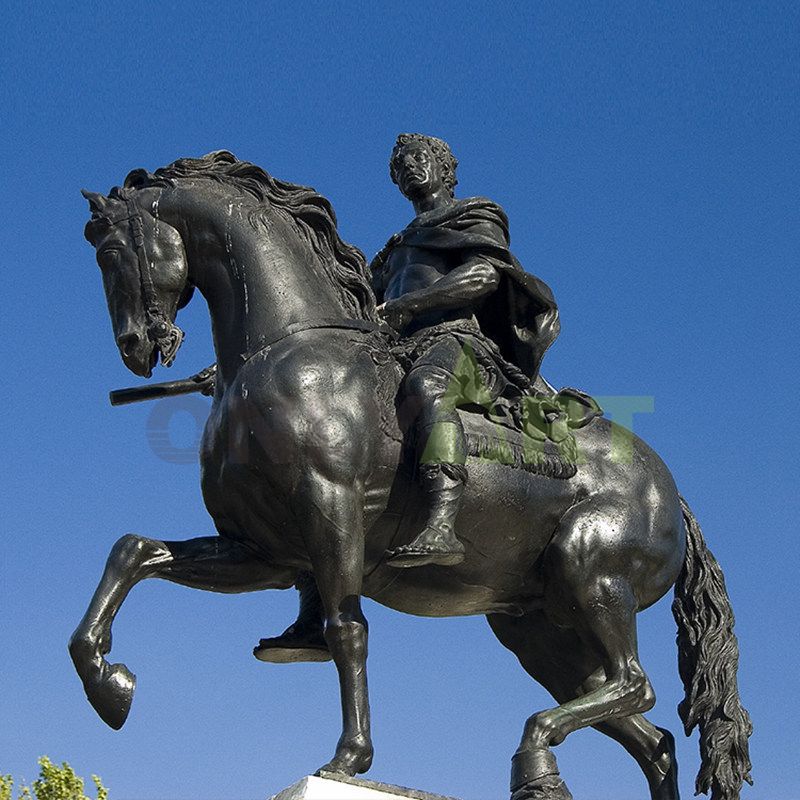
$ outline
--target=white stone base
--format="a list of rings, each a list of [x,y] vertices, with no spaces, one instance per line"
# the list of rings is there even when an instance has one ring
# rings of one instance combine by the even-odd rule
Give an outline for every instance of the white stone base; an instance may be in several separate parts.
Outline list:
[[[349,778],[324,772],[323,777],[309,776],[273,796],[270,800],[398,800],[398,798],[406,798],[412,800],[456,800],[456,799],[391,785],[355,778]]]

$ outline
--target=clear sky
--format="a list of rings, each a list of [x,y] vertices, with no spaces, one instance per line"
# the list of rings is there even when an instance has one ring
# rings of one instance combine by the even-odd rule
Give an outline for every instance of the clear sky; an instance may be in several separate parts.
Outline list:
[[[163,414],[175,449],[190,452],[208,402],[110,408],[106,392],[139,381],[125,370],[114,347],[93,251],[82,236],[87,210],[79,188],[106,191],[129,171],[225,148],[284,179],[313,185],[334,202],[343,236],[371,255],[412,213],[389,179],[386,161],[397,132],[419,131],[447,138],[461,163],[459,194],[489,196],[507,208],[516,256],[552,286],[562,311],[563,333],[545,360],[544,374],[556,385],[577,385],[598,396],[653,397],[654,411],[635,416],[635,430],[666,459],[724,568],[738,621],[741,693],[755,723],[752,751],[756,784],[743,798],[790,800],[800,797],[797,741],[798,391],[800,8],[796,2],[689,2],[187,3],[86,2],[70,12],[63,3],[6,4],[0,34],[2,350],[4,369],[0,607],[0,771],[32,779],[40,753],[102,775],[115,800],[265,798],[328,760],[339,732],[338,692],[333,665],[273,666],[255,661],[249,652],[260,636],[278,632],[294,618],[295,592],[220,597],[153,581],[134,590],[116,623],[113,656],[135,670],[140,682],[129,721],[120,733],[106,728],[89,706],[67,655],[66,641],[90,598],[109,548],[124,531],[181,539],[213,532],[200,498],[197,460],[159,457],[152,444]],[[367,602],[376,759],[369,776],[473,800],[505,798],[510,760],[528,715],[552,703],[491,636],[484,619],[426,620],[402,616]],[[577,800],[642,800],[645,782],[632,759],[616,744],[593,731],[576,733],[557,749],[561,769]],[[696,739],[683,739],[675,708],[682,695],[668,598],[640,617],[641,654],[659,698],[650,718],[678,734],[682,792],[690,798],[699,761]],[[190,374],[213,360],[205,308],[198,297],[180,318],[188,336],[175,368],[158,379]]]

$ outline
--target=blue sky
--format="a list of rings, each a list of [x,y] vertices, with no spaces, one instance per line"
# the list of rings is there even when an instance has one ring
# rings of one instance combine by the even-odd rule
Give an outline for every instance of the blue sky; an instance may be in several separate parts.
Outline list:
[[[460,195],[486,194],[507,208],[516,256],[553,287],[562,311],[563,333],[544,361],[548,379],[602,396],[653,397],[653,412],[636,415],[634,429],[666,459],[726,572],[742,650],[740,689],[756,725],[752,748],[756,785],[743,798],[795,800],[800,782],[794,729],[800,708],[794,683],[797,656],[797,356],[800,9],[796,3],[381,3],[81,4],[80,10],[11,2],[0,33],[3,183],[0,195],[3,290],[3,544],[0,577],[0,771],[33,779],[40,753],[102,775],[116,800],[263,798],[317,768],[330,757],[339,727],[338,689],[331,665],[267,666],[249,654],[258,637],[282,630],[295,612],[294,592],[224,597],[151,581],[134,590],[116,622],[113,655],[138,673],[139,687],[130,720],[120,733],[106,728],[88,705],[66,654],[66,639],[84,611],[111,544],[126,531],[179,539],[213,532],[200,498],[197,462],[174,464],[155,453],[147,434],[165,413],[175,447],[191,448],[203,403],[110,408],[107,390],[136,383],[117,357],[92,250],[81,235],[88,213],[79,188],[105,191],[134,167],[156,168],[179,157],[225,148],[287,180],[313,185],[334,202],[343,236],[371,254],[410,219],[410,208],[388,179],[387,158],[397,132],[420,131],[447,138],[460,161]],[[505,797],[510,760],[527,716],[552,702],[492,638],[484,619],[424,620],[401,616],[368,602],[371,689],[377,754],[371,777],[474,800]],[[645,794],[641,772],[618,745],[592,731],[576,733],[557,749],[561,769],[577,800],[636,800]],[[674,708],[682,696],[668,598],[640,617],[641,656],[659,698],[650,718],[678,734],[682,792],[689,798],[698,764],[696,738],[684,740]],[[188,337],[175,367],[158,378],[189,374],[213,360],[205,309],[198,298],[180,317]]]

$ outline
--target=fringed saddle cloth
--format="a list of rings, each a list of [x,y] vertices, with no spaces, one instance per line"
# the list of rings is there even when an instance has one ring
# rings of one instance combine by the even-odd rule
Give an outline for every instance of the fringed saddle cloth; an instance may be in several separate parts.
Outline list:
[[[471,456],[495,461],[549,477],[565,479],[576,475],[579,455],[574,432],[604,413],[598,403],[589,395],[577,389],[566,387],[555,393],[543,380],[533,386],[521,370],[503,358],[496,344],[482,334],[476,323],[468,319],[440,324],[394,343],[389,350],[396,363],[405,373],[443,336],[454,336],[462,346],[462,356],[453,371],[453,378],[447,393],[453,405],[461,411]],[[396,420],[386,419],[385,429],[393,438],[402,439]],[[383,350],[383,363],[387,353]]]

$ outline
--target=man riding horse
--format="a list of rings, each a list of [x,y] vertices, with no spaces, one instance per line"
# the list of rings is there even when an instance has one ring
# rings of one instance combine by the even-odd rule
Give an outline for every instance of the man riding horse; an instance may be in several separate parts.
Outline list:
[[[539,376],[540,359],[559,333],[558,310],[550,288],[539,279],[525,272],[509,249],[508,219],[500,207],[484,197],[454,199],[457,161],[444,141],[419,134],[400,134],[390,158],[390,176],[413,206],[417,216],[401,233],[393,235],[371,264],[379,311],[388,324],[401,334],[400,352],[409,369],[401,388],[400,423],[414,441],[415,461],[426,507],[426,523],[414,540],[387,553],[387,564],[402,568],[433,564],[447,566],[462,562],[465,548],[454,533],[455,523],[468,477],[466,466],[467,442],[457,407],[470,404],[488,407],[502,395],[550,390]],[[320,605],[312,575],[300,579],[300,617],[281,636],[262,640],[255,652],[261,660],[317,660],[328,657],[321,627]]]
[[[311,189],[283,181],[226,151],[176,161],[152,173],[136,169],[109,196],[85,192],[93,215],[84,232],[96,250],[117,349],[129,371],[149,378],[157,358],[169,365],[181,339],[175,316],[195,286],[208,307],[219,372],[156,387],[156,396],[217,387],[200,448],[203,499],[218,534],[173,541],[127,533],[114,544],[87,610],[70,641],[70,654],[90,703],[107,724],[118,730],[129,716],[136,679],[124,663],[110,663],[113,621],[133,587],[150,577],[212,592],[235,593],[289,588],[306,569],[300,620],[277,642],[264,642],[255,654],[267,661],[334,660],[341,692],[342,734],[324,771],[351,777],[369,770],[373,757],[367,677],[368,632],[361,597],[418,617],[484,615],[497,638],[557,702],[529,716],[511,766],[512,800],[572,800],[557,768],[553,748],[577,730],[593,727],[621,743],[642,768],[652,800],[679,800],[674,738],[645,717],[656,697],[638,655],[636,616],[673,590],[680,671],[686,694],[679,711],[687,733],[699,726],[701,765],[695,788],[717,800],[737,800],[751,769],[747,743],[753,727],[737,691],[738,648],[723,573],[666,465],[648,445],[630,433],[626,459],[612,452],[616,428],[576,389],[550,394],[545,382],[530,385],[545,349],[557,334],[557,313],[549,290],[524,273],[509,252],[505,216],[489,200],[453,200],[455,160],[438,140],[407,134],[395,149],[391,170],[419,216],[385,248],[374,269],[384,316],[404,334],[398,345],[381,332],[364,256],[339,238],[331,203]],[[464,413],[468,449],[455,410],[466,403],[482,414]],[[405,565],[452,563],[445,568],[394,569],[387,557]],[[471,489],[462,496],[466,448]],[[423,503],[413,472],[429,490]],[[402,362],[410,375],[399,393]],[[458,539],[451,527],[458,512]]]

